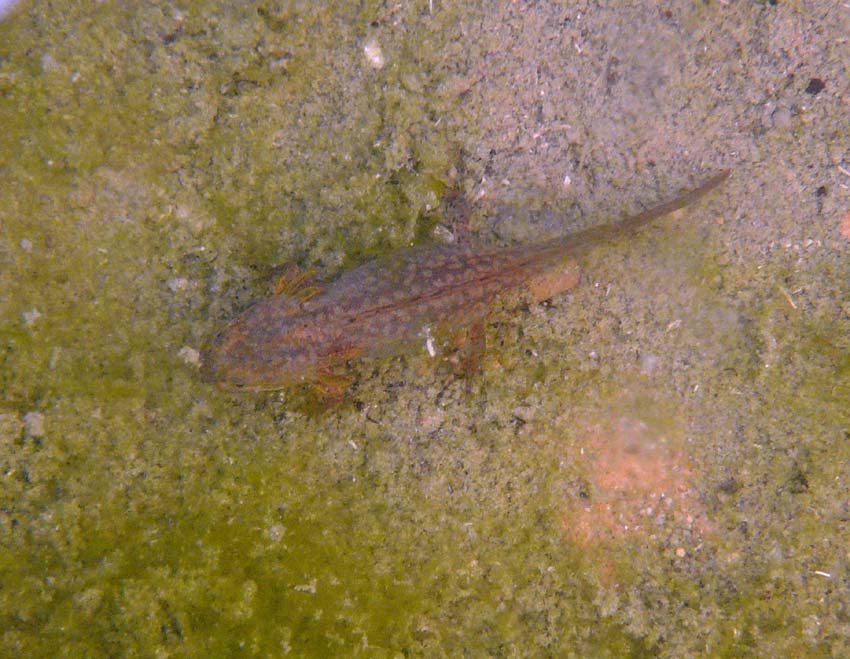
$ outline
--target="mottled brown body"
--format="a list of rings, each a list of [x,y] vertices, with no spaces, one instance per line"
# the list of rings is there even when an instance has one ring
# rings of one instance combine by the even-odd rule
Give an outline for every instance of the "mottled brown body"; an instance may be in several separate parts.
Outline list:
[[[203,358],[204,379],[225,386],[254,390],[275,389],[293,382],[320,380],[323,372],[353,357],[390,353],[413,343],[433,349],[433,336],[462,329],[483,321],[494,306],[514,305],[522,300],[541,301],[578,284],[578,269],[572,258],[578,249],[618,235],[693,202],[727,178],[728,172],[722,172],[691,192],[624,221],[589,230],[558,240],[505,248],[474,249],[465,245],[423,247],[409,249],[348,271],[324,291],[299,301],[296,290],[257,302],[219,334]]]

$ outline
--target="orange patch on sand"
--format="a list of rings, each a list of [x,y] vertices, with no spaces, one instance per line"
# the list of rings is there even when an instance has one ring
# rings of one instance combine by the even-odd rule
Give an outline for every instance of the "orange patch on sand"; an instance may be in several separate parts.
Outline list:
[[[622,417],[611,430],[604,431],[598,426],[590,428],[583,449],[588,486],[587,498],[565,514],[562,519],[563,529],[572,540],[582,546],[617,545],[629,539],[660,542],[671,541],[675,543],[671,549],[680,557],[699,544],[701,535],[710,528],[692,482],[693,471],[684,452],[670,439],[652,431],[647,425],[634,418]]]
[[[842,236],[850,242],[850,212],[848,212],[841,221],[840,225],[839,230]]]

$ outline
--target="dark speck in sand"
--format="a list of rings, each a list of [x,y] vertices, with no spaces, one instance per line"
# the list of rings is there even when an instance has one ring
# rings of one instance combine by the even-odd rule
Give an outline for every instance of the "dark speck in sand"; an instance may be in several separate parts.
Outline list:
[[[822,79],[816,78],[811,78],[805,90],[805,92],[813,96],[818,94],[825,89],[825,84]]]

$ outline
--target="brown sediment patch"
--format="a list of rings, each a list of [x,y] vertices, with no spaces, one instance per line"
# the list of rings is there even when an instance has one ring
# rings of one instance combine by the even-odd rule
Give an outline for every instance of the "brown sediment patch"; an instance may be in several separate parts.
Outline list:
[[[839,229],[840,233],[846,240],[850,241],[850,212],[847,212],[842,219],[840,223]]]
[[[700,547],[703,535],[711,529],[695,485],[695,471],[675,434],[659,432],[633,415],[625,414],[612,421],[609,428],[598,425],[588,426],[580,445],[587,490],[576,504],[563,513],[562,528],[569,539],[584,548],[614,548],[633,542],[659,545],[680,559]]]

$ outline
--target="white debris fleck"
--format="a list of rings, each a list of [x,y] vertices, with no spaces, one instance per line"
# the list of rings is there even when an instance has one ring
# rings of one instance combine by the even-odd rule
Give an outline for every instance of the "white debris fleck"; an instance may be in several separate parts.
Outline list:
[[[268,528],[267,533],[270,540],[274,542],[278,542],[282,538],[285,533],[285,527],[279,524],[275,524]]]
[[[170,290],[174,293],[181,291],[185,291],[189,286],[189,280],[184,277],[176,277],[168,280],[167,285]]]
[[[178,352],[179,357],[185,364],[197,366],[200,362],[200,353],[197,349],[187,346],[183,346]]]
[[[658,355],[650,353],[646,353],[641,356],[640,362],[641,366],[641,373],[644,375],[651,375],[655,373],[659,366],[661,361]]]
[[[45,72],[55,71],[60,69],[60,65],[50,53],[46,53],[42,55],[41,60],[42,70]]]
[[[380,45],[375,38],[369,41],[368,41],[364,47],[364,53],[370,65],[371,66],[376,69],[382,69],[386,62]]]
[[[436,351],[434,345],[434,339],[431,330],[430,326],[425,326],[423,329],[422,334],[425,338],[425,346],[428,353],[431,358],[436,357]]]
[[[300,592],[304,592],[312,594],[316,594],[317,579],[313,578],[310,582],[306,584],[294,585],[293,590]]]
[[[58,364],[62,354],[62,348],[58,346],[54,346],[51,350],[50,358],[48,364],[50,370],[55,370]]]
[[[26,432],[30,437],[39,438],[45,436],[45,424],[44,415],[39,412],[29,412],[24,415],[24,423]]]
[[[33,248],[33,244],[31,240],[25,238],[20,241],[19,245],[22,250],[27,253],[31,253]]]
[[[22,316],[24,325],[27,327],[31,327],[42,315],[37,309],[34,308],[30,310],[23,312]]]

